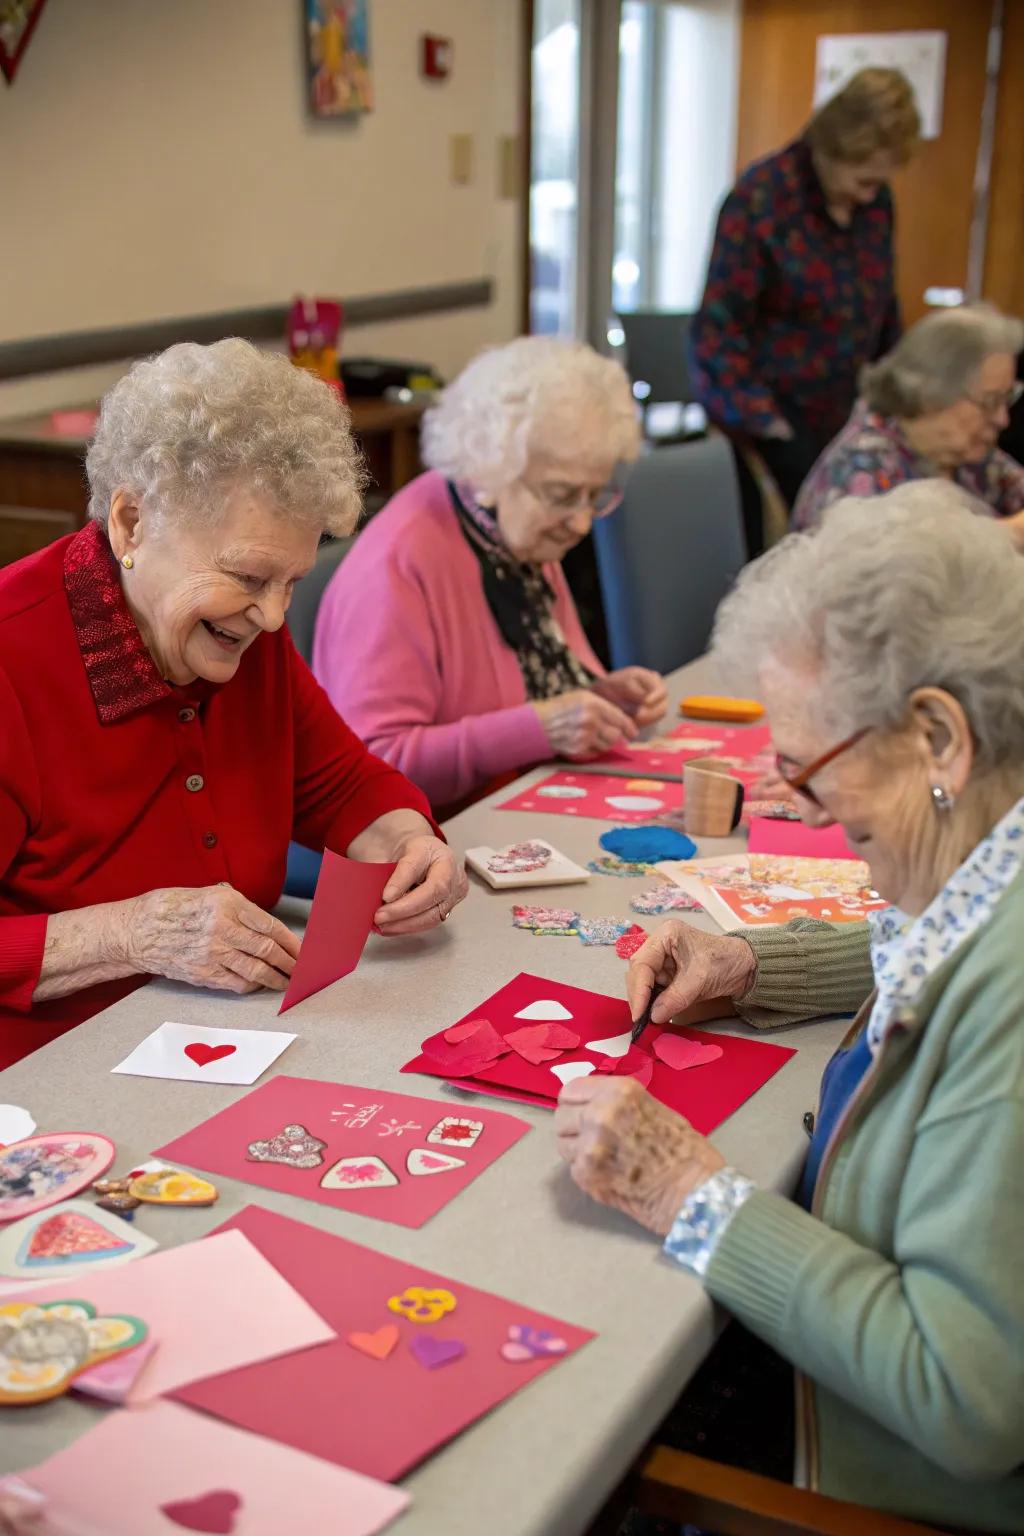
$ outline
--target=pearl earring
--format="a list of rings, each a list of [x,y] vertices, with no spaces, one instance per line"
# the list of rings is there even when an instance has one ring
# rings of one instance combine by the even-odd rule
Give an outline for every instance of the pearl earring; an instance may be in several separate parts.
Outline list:
[[[134,561],[132,557],[126,554],[122,557],[121,562],[122,566],[127,570],[131,570],[134,565]]]
[[[935,809],[940,812],[948,812],[954,806],[954,799],[943,787],[936,785],[931,785],[931,795]]]

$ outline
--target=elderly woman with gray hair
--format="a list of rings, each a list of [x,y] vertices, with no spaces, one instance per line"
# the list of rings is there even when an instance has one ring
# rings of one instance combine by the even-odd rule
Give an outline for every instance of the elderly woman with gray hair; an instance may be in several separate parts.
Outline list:
[[[440,809],[480,793],[489,783],[551,756],[592,758],[664,714],[666,695],[659,675],[636,666],[606,675],[583,633],[560,561],[622,497],[614,478],[617,467],[637,457],[640,440],[634,401],[624,370],[584,345],[535,336],[478,355],[445,391],[424,422],[423,457],[430,470],[399,492],[365,529],[329,585],[318,613],[313,668],[335,704],[373,750],[408,774]]]
[[[757,1027],[859,1008],[846,1042],[827,1067],[797,1197],[760,1189],[703,1136],[628,1079],[588,1076],[564,1088],[556,1118],[559,1147],[581,1189],[637,1219],[663,1240],[665,1254],[799,1374],[797,1442],[801,1480],[825,1493],[963,1530],[1024,1531],[1024,1227],[1020,1209],[1024,1152],[1024,690],[1024,562],[1008,559],[1000,529],[971,515],[952,489],[930,481],[880,497],[869,540],[863,537],[863,502],[842,502],[812,536],[789,538],[745,571],[719,613],[714,648],[723,661],[755,666],[781,764],[809,823],[839,822],[890,906],[868,924],[840,928],[810,919],[716,938],[680,921],[664,924],[633,957],[627,991],[636,1017],[661,982],[652,1019],[734,1014]],[[781,1420],[766,1411],[758,1421],[766,1437]]]
[[[210,346],[182,345],[137,365],[107,394],[87,461],[91,519],[85,529],[0,572],[0,1065],[9,1064],[154,974],[232,992],[285,988],[299,949],[297,937],[268,911],[281,895],[289,838],[364,860],[397,863],[374,921],[383,934],[407,934],[436,925],[466,893],[465,878],[432,824],[425,799],[399,772],[371,756],[337,715],[290,643],[284,620],[294,585],[312,566],[322,532],[349,533],[359,511],[362,471],[344,407],[321,382],[238,339]]]
[[[871,497],[917,478],[948,477],[999,518],[1012,519],[1024,511],[1024,468],[995,445],[1022,390],[1016,379],[1016,357],[1024,346],[1024,324],[983,303],[929,314],[912,326],[886,357],[861,369],[859,400],[848,423],[816,462],[800,492],[793,512],[793,526],[802,531],[818,523],[825,508],[843,496]],[[1013,527],[1014,538],[1024,541],[1023,517]]]

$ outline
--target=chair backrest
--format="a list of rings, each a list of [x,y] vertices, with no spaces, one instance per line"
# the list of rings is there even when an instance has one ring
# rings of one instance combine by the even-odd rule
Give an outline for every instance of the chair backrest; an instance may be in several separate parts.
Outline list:
[[[717,607],[746,560],[738,480],[731,446],[723,436],[714,436],[649,451],[633,467],[620,509],[594,524],[594,539],[613,668],[637,663],[667,673],[704,653]]]
[[[329,539],[319,547],[313,569],[295,586],[287,617],[287,621],[295,646],[306,662],[311,665],[313,642],[317,612],[327,584],[354,542],[357,535],[346,538]]]
[[[647,392],[637,396],[643,406],[664,402],[692,403],[696,398],[690,376],[688,361],[689,334],[692,318],[690,313],[647,310],[640,310],[618,316],[625,338],[626,369],[634,385],[646,386]]]

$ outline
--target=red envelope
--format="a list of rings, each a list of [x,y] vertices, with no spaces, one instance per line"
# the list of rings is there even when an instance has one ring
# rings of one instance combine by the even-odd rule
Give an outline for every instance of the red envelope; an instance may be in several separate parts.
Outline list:
[[[383,890],[396,866],[392,863],[368,863],[349,859],[326,849],[299,956],[280,1007],[279,1014],[353,971],[357,965],[372,927],[374,916],[380,906]]]
[[[849,847],[842,827],[838,824],[821,828],[813,828],[802,823],[762,817],[751,817],[748,844],[748,853],[810,857],[814,858],[859,860],[863,857]]]
[[[400,1070],[444,1077],[465,1089],[553,1108],[562,1085],[551,1067],[582,1061],[604,1068],[605,1053],[586,1049],[588,1042],[613,1040],[629,1031],[632,1021],[625,1001],[522,973],[465,1017],[485,1016],[503,1036],[538,1018],[544,1003],[551,1003],[550,1015],[563,1008],[571,1017],[558,1013],[557,1021],[580,1034],[581,1048],[563,1052],[556,1061],[533,1065],[513,1052],[469,1077],[454,1077],[426,1054],[420,1054]],[[733,1035],[686,1029],[676,1032],[696,1042],[721,1046],[722,1054],[718,1060],[687,1070],[675,1070],[655,1058],[648,1091],[669,1107],[684,1115],[700,1133],[708,1134],[753,1095],[796,1052],[791,1048]],[[651,1024],[642,1035],[638,1050],[650,1054],[657,1038],[666,1031]],[[516,1016],[524,1009],[531,1010],[526,1020]]]

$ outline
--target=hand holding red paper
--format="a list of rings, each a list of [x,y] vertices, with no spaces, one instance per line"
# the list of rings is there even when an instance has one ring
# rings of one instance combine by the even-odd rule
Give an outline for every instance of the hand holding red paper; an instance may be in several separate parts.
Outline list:
[[[629,666],[597,679],[592,686],[592,691],[615,704],[630,716],[637,728],[644,728],[663,718],[667,709],[667,689],[661,676],[656,672],[640,666]]]
[[[632,958],[627,975],[627,994],[633,1019],[639,1019],[646,1008],[653,988],[657,985],[664,989],[651,1008],[651,1022],[663,1024],[696,1005],[716,1000],[732,1000],[743,996],[752,986],[756,971],[755,957],[749,944],[740,937],[711,934],[679,920],[668,920],[659,926]]]
[[[660,1236],[666,1236],[687,1196],[725,1163],[720,1153],[682,1117],[659,1102],[634,1079],[595,1074],[568,1082],[560,1094],[555,1120],[558,1149],[576,1183],[595,1200],[618,1209]]]
[[[432,835],[418,834],[408,838],[399,851],[397,864],[384,889],[381,904],[374,916],[374,925],[383,936],[400,936],[425,931],[446,920],[451,911],[467,895],[468,883],[464,870],[446,844]]]

